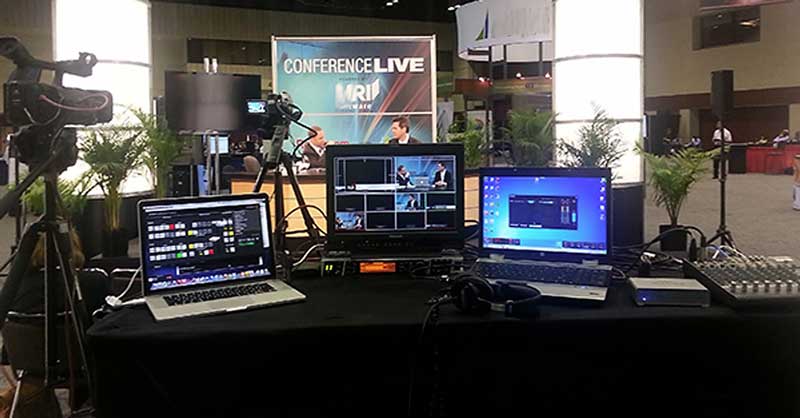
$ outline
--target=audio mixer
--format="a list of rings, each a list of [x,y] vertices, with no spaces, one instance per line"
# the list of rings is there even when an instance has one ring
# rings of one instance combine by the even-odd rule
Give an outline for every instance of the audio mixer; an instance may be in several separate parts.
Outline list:
[[[713,297],[720,302],[733,307],[800,303],[800,264],[790,257],[750,256],[738,256],[717,260],[688,262],[683,265],[686,276],[697,279],[711,291]]]

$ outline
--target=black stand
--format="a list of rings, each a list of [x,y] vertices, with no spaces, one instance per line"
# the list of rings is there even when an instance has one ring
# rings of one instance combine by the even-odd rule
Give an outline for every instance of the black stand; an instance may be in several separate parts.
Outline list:
[[[288,219],[284,219],[286,215],[283,188],[283,177],[280,166],[284,167],[303,218],[306,229],[313,244],[320,244],[320,235],[309,211],[293,169],[293,156],[279,148],[288,134],[288,126],[276,126],[272,139],[273,149],[280,150],[276,152],[271,151],[269,156],[265,155],[253,189],[253,193],[259,193],[268,170],[273,170],[274,182],[274,191],[272,197],[275,207],[274,211],[276,224],[273,239],[277,263],[283,270],[283,280],[289,281],[291,277],[292,264],[286,244],[286,234],[288,227]]]
[[[94,395],[89,358],[86,351],[85,338],[85,327],[89,319],[79,286],[71,266],[71,249],[68,224],[57,219],[57,205],[60,201],[57,189],[57,172],[48,171],[48,166],[55,160],[51,158],[35,169],[23,182],[23,186],[11,193],[11,197],[18,196],[42,173],[45,183],[45,196],[44,215],[26,230],[21,239],[5,284],[0,292],[0,326],[4,325],[9,312],[17,296],[21,284],[29,270],[29,264],[40,235],[44,234],[45,253],[44,262],[45,311],[44,378],[46,389],[50,390],[63,381],[63,376],[58,375],[60,345],[57,336],[57,327],[58,313],[56,280],[62,280],[65,292],[65,307],[73,325],[80,354],[81,367],[87,382],[90,397]],[[0,211],[4,215],[12,202],[7,194],[0,203]],[[52,155],[59,156],[59,150]]]
[[[735,244],[732,233],[728,228],[726,222],[726,191],[727,169],[727,160],[728,156],[725,135],[725,126],[721,125],[720,130],[721,142],[719,168],[720,198],[720,222],[716,234],[707,242],[710,244],[718,239],[724,245],[735,247]]]

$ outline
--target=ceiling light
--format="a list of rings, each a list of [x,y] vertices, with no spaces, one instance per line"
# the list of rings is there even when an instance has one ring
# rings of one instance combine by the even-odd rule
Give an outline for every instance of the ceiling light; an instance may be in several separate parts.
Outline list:
[[[523,78],[522,74],[519,72],[517,72],[515,76],[515,77],[519,79]]]
[[[460,4],[456,4],[454,7],[456,8],[454,9],[457,9],[461,7],[461,5]]]
[[[551,79],[552,77],[550,73],[548,71],[545,75],[546,80],[547,79]]]
[[[391,1],[388,1],[386,4],[386,6],[392,6],[395,4]]]
[[[451,6],[446,10],[450,11],[454,11],[455,9],[455,7],[453,6]]]
[[[393,0],[393,4],[394,2],[395,4],[400,2],[398,1],[400,0]]]

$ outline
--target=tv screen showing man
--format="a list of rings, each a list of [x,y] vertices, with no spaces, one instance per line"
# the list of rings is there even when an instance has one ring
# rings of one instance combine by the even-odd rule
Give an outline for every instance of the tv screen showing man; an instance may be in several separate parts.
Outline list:
[[[445,163],[442,161],[438,161],[436,167],[436,171],[434,175],[434,181],[433,186],[438,189],[452,190],[453,186],[453,177],[451,172],[447,169]]]
[[[415,182],[411,179],[411,175],[405,165],[400,165],[397,170],[396,181],[398,186],[405,187],[413,187]]]

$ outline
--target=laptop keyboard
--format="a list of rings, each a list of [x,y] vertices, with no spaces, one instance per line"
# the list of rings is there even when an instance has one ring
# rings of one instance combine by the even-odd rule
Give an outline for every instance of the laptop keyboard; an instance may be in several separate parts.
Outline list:
[[[271,292],[277,290],[265,283],[252,284],[201,291],[165,296],[163,298],[167,305],[172,306],[203,302],[228,298],[251,295]]]
[[[476,266],[476,272],[478,276],[489,279],[502,280],[537,282],[578,286],[608,287],[610,280],[610,272],[606,270],[564,265],[546,265],[514,263],[486,263],[478,262]]]

